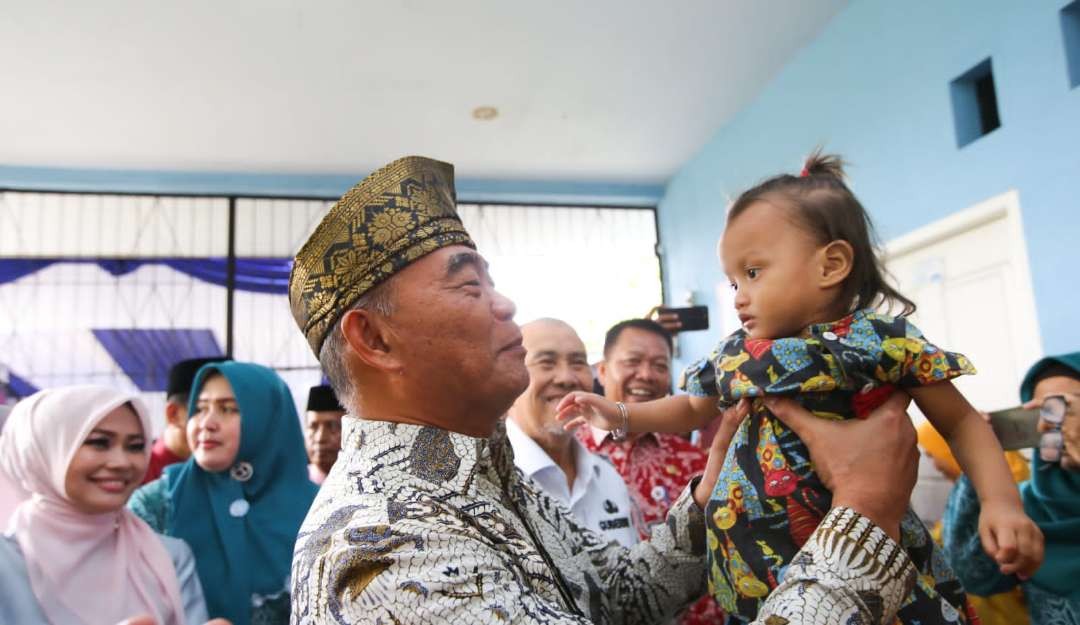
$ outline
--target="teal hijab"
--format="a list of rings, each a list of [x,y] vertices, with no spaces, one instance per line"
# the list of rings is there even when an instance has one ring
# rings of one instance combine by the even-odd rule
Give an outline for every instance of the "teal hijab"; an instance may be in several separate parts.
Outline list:
[[[1059,464],[1042,462],[1036,451],[1033,460],[1032,478],[1020,486],[1022,500],[1026,512],[1042,530],[1045,538],[1045,562],[1032,578],[1032,583],[1056,595],[1073,600],[1080,600],[1080,511],[1080,471],[1064,470]],[[1071,369],[1080,379],[1080,351],[1069,354],[1045,358],[1034,365],[1029,371],[1021,387],[1021,399],[1026,402],[1032,398],[1036,381],[1046,368],[1053,365],[1061,365]]]
[[[271,369],[250,363],[221,362],[205,365],[197,372],[190,396],[189,414],[194,414],[198,396],[208,375],[219,371],[231,385],[240,410],[241,428],[240,444],[234,469],[212,474],[202,469],[193,459],[166,468],[171,508],[166,533],[183,539],[192,547],[210,616],[226,618],[235,625],[250,625],[252,596],[275,597],[288,590],[285,582],[289,576],[295,538],[318,489],[308,478],[307,461],[300,424],[291,393],[283,380]],[[240,463],[249,463],[252,470],[247,480],[237,468]]]

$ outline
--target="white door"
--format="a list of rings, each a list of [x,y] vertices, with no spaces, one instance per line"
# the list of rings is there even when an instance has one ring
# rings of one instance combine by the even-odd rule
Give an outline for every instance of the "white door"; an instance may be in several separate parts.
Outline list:
[[[919,310],[910,318],[937,346],[967,355],[978,371],[977,375],[960,377],[955,383],[975,407],[987,411],[1018,405],[1018,388],[1026,370],[1041,354],[1041,344],[1017,193],[1010,191],[894,240],[886,246],[886,266],[899,290],[915,302]]]
[[[1041,356],[1041,344],[1017,192],[1009,191],[896,239],[886,245],[886,266],[899,290],[919,306],[911,320],[923,331],[928,340],[945,349],[966,354],[978,371],[977,375],[958,378],[954,384],[978,410],[989,411],[1018,405],[1018,387],[1027,368]],[[927,462],[923,463],[912,504],[921,517],[930,521],[939,519],[950,487]],[[913,404],[911,410],[917,423],[924,419]]]

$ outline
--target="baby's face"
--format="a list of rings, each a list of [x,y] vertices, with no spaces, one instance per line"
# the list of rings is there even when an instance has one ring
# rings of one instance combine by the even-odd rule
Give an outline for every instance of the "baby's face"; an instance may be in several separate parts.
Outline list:
[[[783,208],[767,202],[756,202],[728,223],[720,243],[721,262],[735,292],[735,306],[743,327],[752,339],[773,339],[800,335],[811,323],[829,320],[824,317],[833,306],[831,292],[820,288],[822,249],[808,232],[794,223]]]

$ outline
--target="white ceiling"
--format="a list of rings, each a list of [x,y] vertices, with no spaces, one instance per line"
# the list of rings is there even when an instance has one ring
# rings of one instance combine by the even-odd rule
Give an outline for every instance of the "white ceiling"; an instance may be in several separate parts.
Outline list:
[[[498,179],[663,182],[758,93],[801,47],[813,39],[846,0],[681,0],[677,1],[607,0],[530,2],[506,0],[400,0],[368,1],[294,0],[99,0],[95,2],[0,0],[0,165],[309,173],[362,173],[405,153],[422,153],[456,162],[461,176]],[[496,106],[501,114],[492,122],[475,121],[470,112],[480,105]]]

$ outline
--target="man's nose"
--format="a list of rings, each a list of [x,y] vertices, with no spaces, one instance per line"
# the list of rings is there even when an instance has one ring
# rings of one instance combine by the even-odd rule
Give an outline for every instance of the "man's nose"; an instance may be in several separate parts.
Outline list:
[[[638,378],[650,382],[654,382],[660,379],[658,372],[648,363],[642,363],[637,369],[635,373]]]
[[[492,302],[492,310],[496,317],[501,320],[512,320],[516,312],[516,305],[507,297],[497,291],[493,291]]]
[[[564,364],[557,366],[553,383],[564,388],[577,388],[579,385],[577,377],[574,374],[573,368],[568,364]]]

